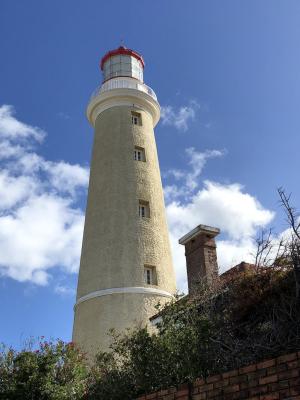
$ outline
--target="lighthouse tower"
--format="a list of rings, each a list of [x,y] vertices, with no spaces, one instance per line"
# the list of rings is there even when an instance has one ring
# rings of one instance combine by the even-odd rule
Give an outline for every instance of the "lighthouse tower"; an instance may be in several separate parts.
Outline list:
[[[103,72],[103,82],[100,88],[95,91],[87,107],[87,117],[94,129],[94,139],[88,197],[74,319],[73,340],[91,355],[100,350],[107,350],[110,342],[109,332],[112,328],[119,332],[147,324],[150,316],[156,312],[154,307],[158,302],[163,303],[171,299],[175,291],[175,280],[170,250],[161,179],[154,133],[154,128],[160,117],[160,108],[154,91],[143,83],[144,60],[138,52],[122,47],[109,52],[101,59],[101,68]]]

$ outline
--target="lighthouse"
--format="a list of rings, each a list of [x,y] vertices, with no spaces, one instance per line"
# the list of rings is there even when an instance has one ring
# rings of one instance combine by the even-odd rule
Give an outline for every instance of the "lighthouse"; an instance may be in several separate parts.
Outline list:
[[[99,350],[108,350],[111,339],[109,333],[112,328],[121,333],[133,328],[147,325],[150,317],[156,312],[155,306],[159,303],[163,304],[173,298],[176,288],[169,241],[161,179],[154,132],[154,128],[160,119],[160,107],[154,91],[143,82],[144,61],[141,55],[135,51],[122,46],[105,54],[101,61],[101,69],[103,73],[103,83],[93,94],[87,106],[87,117],[94,130],[94,137],[87,204],[74,317],[73,341],[91,356]]]

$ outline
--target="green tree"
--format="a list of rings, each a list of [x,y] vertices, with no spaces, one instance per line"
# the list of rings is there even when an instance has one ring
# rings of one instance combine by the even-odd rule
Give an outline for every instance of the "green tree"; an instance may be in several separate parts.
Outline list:
[[[52,342],[41,341],[37,350],[25,349],[19,352],[9,349],[3,348],[0,357],[0,399],[10,400],[11,399],[33,400],[37,399],[42,400],[58,400],[71,399],[73,400],[82,399],[87,390],[86,384],[87,370],[84,357],[73,343],[65,343],[60,340],[54,343]]]

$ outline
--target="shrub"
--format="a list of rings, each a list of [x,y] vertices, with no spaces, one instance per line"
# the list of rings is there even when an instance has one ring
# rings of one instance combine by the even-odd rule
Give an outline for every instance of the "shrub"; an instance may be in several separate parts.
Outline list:
[[[56,400],[72,399],[73,400],[82,399],[87,389],[86,384],[87,369],[84,357],[73,343],[65,343],[60,340],[54,343],[52,342],[41,341],[36,350],[29,349],[25,349],[19,352],[12,349],[3,348],[0,354],[0,399],[41,400],[47,399]]]

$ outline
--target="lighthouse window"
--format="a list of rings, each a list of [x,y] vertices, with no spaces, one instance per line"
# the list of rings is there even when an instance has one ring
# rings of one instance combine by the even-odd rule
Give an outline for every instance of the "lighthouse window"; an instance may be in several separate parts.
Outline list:
[[[132,112],[131,111],[132,124],[135,125],[142,125],[141,120],[141,115],[140,113]]]
[[[149,202],[145,202],[147,201],[140,200],[139,203],[139,217],[144,218],[148,218],[150,217],[150,213]]]
[[[146,265],[144,267],[144,280],[146,284],[151,285],[157,285],[157,282],[156,271],[155,267]]]
[[[134,160],[137,161],[145,161],[145,149],[141,147],[135,146],[134,153]]]

